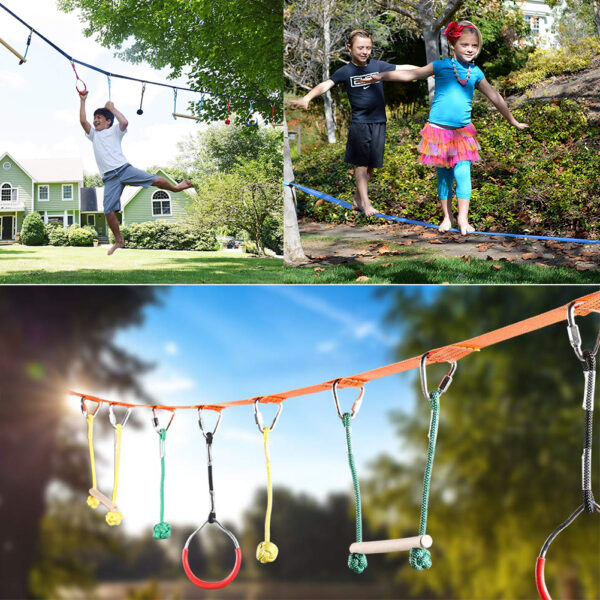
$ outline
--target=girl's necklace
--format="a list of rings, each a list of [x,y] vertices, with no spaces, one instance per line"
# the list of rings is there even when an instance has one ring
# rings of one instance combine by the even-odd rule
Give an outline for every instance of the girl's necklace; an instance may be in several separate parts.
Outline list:
[[[467,76],[465,79],[461,79],[459,76],[454,58],[452,58],[452,63],[455,76],[458,82],[464,87],[467,83],[470,77],[471,71],[471,64],[469,64],[467,71]]]

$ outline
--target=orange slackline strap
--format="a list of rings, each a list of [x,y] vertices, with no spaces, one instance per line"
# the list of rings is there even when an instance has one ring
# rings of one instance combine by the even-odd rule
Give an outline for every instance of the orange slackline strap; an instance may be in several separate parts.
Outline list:
[[[575,304],[574,314],[584,316],[592,312],[600,312],[600,291],[576,299],[560,307],[470,339],[429,351],[427,357],[428,364],[435,363],[456,362],[471,353],[495,344],[557,323],[567,319],[567,309],[570,304]],[[351,387],[361,387],[366,383],[373,380],[414,369],[419,368],[422,355],[344,378],[333,379],[325,382],[280,393],[209,405],[164,406],[122,403],[103,399],[73,391],[69,394],[92,401],[130,407],[142,407],[167,410],[186,409],[203,409],[219,411],[229,407],[254,404],[258,400],[262,403],[279,403],[288,399],[320,392],[330,390],[334,382],[338,381],[338,388]]]

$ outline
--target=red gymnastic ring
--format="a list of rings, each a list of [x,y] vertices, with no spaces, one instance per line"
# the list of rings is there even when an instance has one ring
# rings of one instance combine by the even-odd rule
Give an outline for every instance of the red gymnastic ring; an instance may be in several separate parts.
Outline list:
[[[76,89],[79,94],[82,95],[86,92],[87,92],[87,87],[84,81],[80,79],[77,79],[76,84]],[[84,88],[85,89],[81,90],[79,89],[79,85],[80,83],[83,84]]]
[[[544,573],[545,559],[541,556],[537,558],[536,567],[536,582],[537,590],[541,600],[552,600],[545,583]]]

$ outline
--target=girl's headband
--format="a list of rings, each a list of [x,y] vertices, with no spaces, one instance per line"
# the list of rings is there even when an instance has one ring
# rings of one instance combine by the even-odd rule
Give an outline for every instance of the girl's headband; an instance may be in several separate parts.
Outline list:
[[[456,22],[450,22],[446,28],[443,33],[449,41],[453,43],[461,37],[465,28],[477,30],[477,28],[471,25],[460,25]]]

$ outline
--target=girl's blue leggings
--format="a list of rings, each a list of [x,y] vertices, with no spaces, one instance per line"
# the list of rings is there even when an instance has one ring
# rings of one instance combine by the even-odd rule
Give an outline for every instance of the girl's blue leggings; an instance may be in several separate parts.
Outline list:
[[[437,185],[438,197],[445,200],[452,197],[453,180],[456,180],[456,194],[457,198],[466,199],[470,199],[472,191],[470,169],[471,171],[471,161],[464,160],[459,162],[452,168],[437,167]]]

